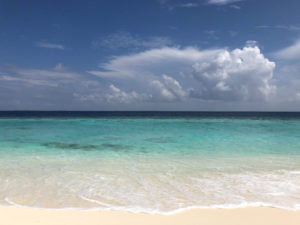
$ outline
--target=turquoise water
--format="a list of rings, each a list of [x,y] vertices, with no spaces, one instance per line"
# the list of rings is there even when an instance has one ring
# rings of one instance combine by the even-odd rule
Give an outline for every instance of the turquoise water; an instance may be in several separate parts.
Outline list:
[[[34,207],[53,208],[104,208],[149,212],[167,213],[190,207],[237,207],[245,205],[267,205],[289,209],[300,208],[300,119],[296,118],[285,119],[275,118],[209,118],[205,117],[179,118],[153,118],[149,117],[129,118],[1,118],[0,120],[0,204],[4,205],[11,204]]]

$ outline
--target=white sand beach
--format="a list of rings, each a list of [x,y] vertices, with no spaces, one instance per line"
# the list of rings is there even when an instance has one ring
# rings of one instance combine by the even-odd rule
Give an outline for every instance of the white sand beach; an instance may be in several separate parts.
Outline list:
[[[300,211],[290,211],[266,207],[250,207],[235,209],[193,209],[170,215],[164,215],[137,213],[133,213],[121,211],[100,210],[94,211],[67,210],[35,209],[30,208],[6,207],[2,206],[0,209],[0,225],[66,225],[70,224],[75,225],[132,225],[195,225],[203,224],[208,225],[294,225],[300,225]]]

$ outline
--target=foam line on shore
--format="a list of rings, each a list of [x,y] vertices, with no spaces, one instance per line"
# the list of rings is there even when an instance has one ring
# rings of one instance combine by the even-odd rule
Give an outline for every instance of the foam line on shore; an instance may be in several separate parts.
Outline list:
[[[296,211],[300,210],[300,204],[296,204],[295,206],[291,208],[274,205],[261,202],[252,203],[230,204],[217,205],[205,206],[191,206],[170,211],[164,211],[149,209],[138,207],[122,207],[114,206],[98,207],[86,208],[74,207],[52,208],[38,207],[21,205],[14,202],[6,198],[5,201],[10,205],[0,205],[4,207],[9,206],[20,208],[38,209],[45,210],[72,210],[77,211],[75,210],[86,211],[121,211],[135,213],[157,214],[158,215],[171,215],[194,209],[234,209],[252,207],[260,207],[275,208],[290,211]],[[95,203],[99,201],[93,200],[89,199]]]

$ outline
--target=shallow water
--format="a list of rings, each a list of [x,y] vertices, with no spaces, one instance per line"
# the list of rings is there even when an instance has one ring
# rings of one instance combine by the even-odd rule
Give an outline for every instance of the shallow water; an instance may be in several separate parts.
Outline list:
[[[296,116],[287,117],[251,116],[217,116],[213,117],[201,116],[177,116],[153,117],[149,116],[127,117],[118,116],[114,117],[26,117],[0,118],[0,204],[4,205],[13,204],[32,207],[59,208],[109,208],[135,211],[167,213],[186,208],[195,207],[205,208],[214,207],[235,207],[247,205],[267,205],[289,209],[300,208],[300,118]]]

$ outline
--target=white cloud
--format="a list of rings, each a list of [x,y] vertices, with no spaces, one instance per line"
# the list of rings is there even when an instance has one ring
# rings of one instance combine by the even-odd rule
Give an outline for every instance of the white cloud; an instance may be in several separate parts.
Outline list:
[[[173,78],[163,74],[162,77],[162,81],[157,80],[153,80],[150,84],[157,92],[154,95],[154,100],[173,101],[179,100],[183,100],[188,96],[188,92],[184,90],[178,81]]]
[[[68,71],[57,70],[57,68],[55,68],[52,70],[34,69],[30,69],[16,68],[11,70],[12,71],[17,74],[17,75],[27,79],[38,79],[57,80],[71,80],[75,78],[78,78],[80,75],[76,73]]]
[[[272,28],[272,26],[266,25],[260,25],[255,27],[258,29],[265,29]]]
[[[122,81],[125,86],[139,88],[149,95],[153,96],[152,100],[159,101],[181,101],[190,98],[197,98],[205,100],[246,101],[259,101],[269,99],[276,91],[276,87],[273,83],[273,71],[275,67],[275,63],[270,61],[264,57],[259,48],[255,46],[256,42],[252,41],[247,43],[246,47],[230,51],[226,49],[217,49],[201,50],[191,47],[182,49],[178,48],[162,48],[149,50],[134,54],[116,57],[107,63],[100,65],[102,71],[90,71],[90,73],[103,78],[113,80],[117,79]]]
[[[214,5],[219,6],[230,5],[231,8],[237,9],[241,9],[241,7],[232,3],[236,3],[245,0],[201,0],[203,1],[197,0],[192,0],[188,2],[183,0],[157,0],[161,5],[165,7],[169,10],[172,10],[176,8],[193,8],[198,7],[202,5]]]
[[[38,86],[59,87],[63,87],[68,88],[64,85],[71,85],[69,84],[75,85],[81,84],[81,82],[85,82],[86,80],[82,74],[77,73],[66,70],[61,63],[54,67],[54,68],[49,70],[41,69],[33,69],[15,68],[17,67],[10,68],[8,72],[4,75],[0,76],[0,80],[8,82],[14,82],[14,85],[19,86],[25,86],[34,88]]]
[[[4,81],[13,82],[18,82],[27,83],[34,86],[42,86],[57,87],[58,85],[56,83],[50,82],[46,80],[34,79],[29,79],[16,77],[12,76],[4,75],[5,76],[0,76],[0,80]]]
[[[149,75],[153,74],[160,75],[164,73],[169,74],[177,71],[184,72],[181,70],[191,69],[191,65],[196,62],[205,58],[209,59],[222,50],[218,49],[214,50],[209,50],[199,51],[198,49],[190,47],[184,49],[165,47],[164,48],[154,49],[145,51],[135,54],[128,55],[115,57],[110,61],[106,63],[100,65],[101,71],[87,71],[90,73],[97,76],[104,78],[121,78],[125,79],[129,78]]]
[[[138,101],[143,101],[148,100],[149,97],[147,95],[143,94],[139,94],[134,91],[130,92],[121,91],[120,89],[115,86],[111,84],[109,87],[110,90],[109,91],[105,96],[105,98],[108,102],[113,103],[117,102],[124,103],[130,103]]]
[[[4,73],[0,73],[0,90],[5,93],[6,93],[7,105],[10,105],[11,109],[16,109],[14,103],[16,101],[20,102],[22,109],[65,109],[69,110],[72,109],[76,110],[85,108],[90,109],[99,109],[99,105],[108,105],[108,100],[112,101],[131,103],[129,102],[137,101],[140,96],[133,91],[128,93],[120,91],[114,90],[105,84],[95,77],[85,73],[79,73],[70,71],[61,64],[59,64],[52,69],[30,69],[11,67]],[[3,94],[0,98],[3,100]]]
[[[199,7],[199,4],[198,3],[190,2],[188,3],[182,3],[177,6],[179,7],[188,8],[192,8]]]
[[[246,41],[246,46],[249,47],[256,47],[258,45],[257,41],[253,40],[250,40]]]
[[[278,83],[273,77],[273,72],[276,64],[267,59],[261,52],[255,41],[248,41],[244,47],[231,50],[224,48],[200,50],[194,47],[181,48],[177,47],[164,47],[142,51],[138,53],[128,55],[116,56],[107,62],[100,65],[99,71],[89,71],[89,74],[71,72],[60,63],[50,70],[38,69],[10,68],[9,73],[0,73],[1,86],[17,88],[21,99],[25,96],[40,96],[40,99],[51,99],[45,102],[55,103],[56,99],[64,97],[64,102],[80,102],[87,105],[92,105],[120,103],[132,105],[137,103],[154,104],[158,103],[172,105],[176,102],[183,104],[193,101],[200,102],[210,102],[217,101],[222,104],[235,102],[244,103],[248,102],[275,101],[277,92],[284,97],[280,98],[284,100],[298,101],[300,89],[288,82],[283,85],[282,80]],[[281,74],[290,73],[280,69]],[[291,67],[285,69],[291,72]],[[292,76],[289,80],[295,80]]]
[[[135,107],[139,109],[188,109],[230,109],[244,110],[246,106],[251,110],[253,105],[258,109],[266,109],[273,104],[277,107],[272,109],[299,109],[300,95],[300,84],[299,73],[300,63],[296,61],[279,65],[276,71],[276,79],[272,76],[276,64],[267,59],[261,52],[255,41],[248,41],[244,47],[231,50],[224,48],[200,50],[194,47],[181,48],[177,47],[164,47],[141,51],[135,54],[116,56],[105,63],[101,64],[99,70],[88,73],[76,73],[69,70],[60,63],[51,69],[38,69],[10,68],[4,72],[0,72],[0,90],[6,95],[2,95],[2,101],[10,102],[11,108],[15,109],[14,102],[20,102],[21,106],[30,109],[35,106],[42,106],[46,109],[67,109],[63,107],[74,105],[74,109],[110,109],[114,108],[119,109],[131,109]]]
[[[54,68],[55,71],[65,71],[67,68],[65,66],[64,67],[62,63],[58,63]]]
[[[291,25],[276,25],[275,28],[280,29],[282,29],[292,31],[300,31],[300,27],[299,26]]]
[[[230,4],[232,3],[242,1],[240,0],[208,0],[208,2],[207,0],[208,4],[217,5],[223,5]]]
[[[92,44],[95,47],[105,47],[113,49],[128,48],[154,48],[171,45],[173,43],[172,42],[169,38],[165,37],[154,36],[149,38],[142,38],[137,35],[132,35],[132,34],[128,32],[123,31],[121,32],[114,33],[99,39],[100,40],[93,41]]]
[[[56,49],[64,50],[64,46],[59,44],[55,44],[46,42],[38,42],[36,45],[39,47],[45,48]]]
[[[300,27],[295,25],[271,25],[273,26],[269,25],[260,25],[255,27],[258,29],[277,29],[291,31],[296,32],[300,31]]]
[[[163,83],[158,80],[155,80],[151,82],[151,85],[158,91],[159,95],[159,97],[163,99],[163,100],[172,101],[176,99],[174,98],[176,98],[172,92],[167,89]]]
[[[291,60],[297,59],[300,60],[300,39],[293,44],[292,45],[280,50],[279,51],[275,53],[275,56],[282,59]]]
[[[236,5],[235,6],[234,4],[229,6],[234,9],[240,10],[242,8],[240,6]]]
[[[220,53],[212,60],[208,61],[198,62],[193,65],[194,70],[193,75],[200,83],[199,93],[196,94],[202,98],[209,99],[232,100],[243,100],[241,101],[266,99],[276,92],[276,87],[270,83],[273,77],[273,71],[275,67],[275,63],[271,62],[262,55],[258,47],[249,47],[251,46],[240,49],[236,49],[230,52],[228,51],[224,51]]]

